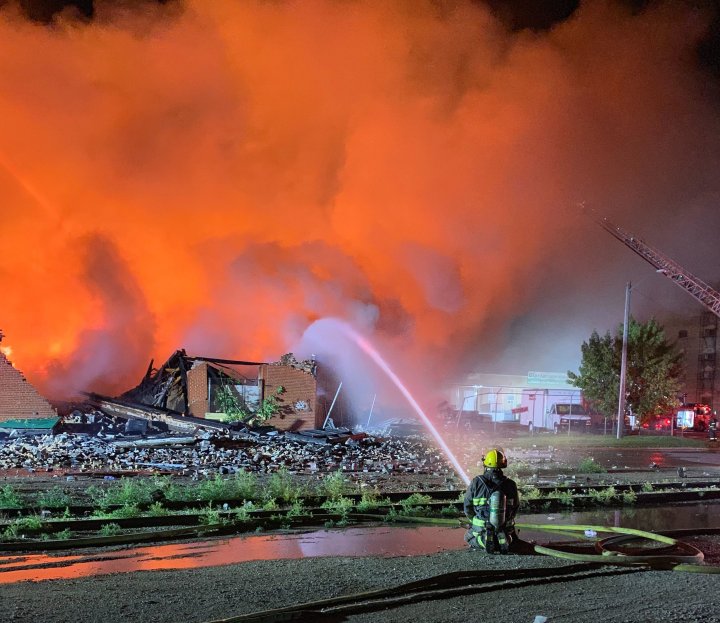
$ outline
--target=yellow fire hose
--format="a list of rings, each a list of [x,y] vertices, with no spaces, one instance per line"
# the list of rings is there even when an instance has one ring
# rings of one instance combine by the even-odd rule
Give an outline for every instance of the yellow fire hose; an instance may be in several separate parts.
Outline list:
[[[620,540],[616,537],[599,541],[596,545],[599,554],[589,554],[569,552],[547,545],[534,545],[532,550],[536,553],[573,561],[614,565],[619,566],[646,566],[652,569],[714,574],[720,573],[720,567],[701,564],[704,559],[704,553],[693,546],[668,536],[630,528],[590,525],[568,524],[570,525],[516,523],[515,527],[538,531],[573,535],[590,531],[600,534],[605,533],[613,533],[625,537]],[[629,554],[607,549],[608,546],[636,539],[645,539],[664,544],[669,547],[662,548],[661,553],[641,554]],[[452,526],[458,527],[458,519],[448,519],[404,516],[396,521]],[[668,553],[672,549],[681,551],[677,553]]]
[[[684,553],[674,553],[630,555],[606,549],[611,539],[600,541],[597,545],[601,553],[597,554],[583,554],[563,551],[549,546],[535,545],[533,550],[538,553],[568,560],[619,565],[645,565],[655,569],[705,573],[720,573],[720,567],[702,565],[704,554],[699,549],[670,537],[635,529],[593,525],[554,525],[517,523],[516,527],[530,530],[571,533],[591,531],[597,533],[612,533],[650,540],[668,545]]]

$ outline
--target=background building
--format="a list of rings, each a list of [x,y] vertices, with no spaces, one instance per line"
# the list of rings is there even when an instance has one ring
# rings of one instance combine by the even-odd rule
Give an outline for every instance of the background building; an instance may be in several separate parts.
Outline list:
[[[685,317],[673,316],[662,321],[668,341],[676,340],[678,347],[684,354],[683,372],[681,383],[686,402],[707,404],[716,409],[720,407],[720,388],[717,376],[718,348],[718,317],[710,311]]]

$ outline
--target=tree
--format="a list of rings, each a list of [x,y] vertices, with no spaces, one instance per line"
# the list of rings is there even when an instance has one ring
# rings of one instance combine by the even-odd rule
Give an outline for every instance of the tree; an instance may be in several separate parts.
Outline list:
[[[216,395],[216,399],[219,407],[226,417],[224,421],[229,422],[242,422],[250,426],[262,424],[268,420],[274,415],[280,411],[279,398],[285,391],[284,386],[278,386],[274,394],[263,399],[256,411],[251,411],[238,397],[234,391],[233,386],[227,381],[223,381],[220,386]]]
[[[637,414],[643,422],[653,415],[671,410],[678,404],[677,395],[680,389],[679,379],[681,372],[682,353],[678,351],[676,345],[667,341],[662,327],[654,318],[643,324],[630,317],[628,329],[627,372],[626,381],[626,412]],[[568,371],[569,384],[582,389],[585,399],[607,417],[617,412],[619,393],[623,327],[621,323],[614,337],[608,332],[602,337],[594,330],[587,342],[581,345],[582,358],[578,374]]]

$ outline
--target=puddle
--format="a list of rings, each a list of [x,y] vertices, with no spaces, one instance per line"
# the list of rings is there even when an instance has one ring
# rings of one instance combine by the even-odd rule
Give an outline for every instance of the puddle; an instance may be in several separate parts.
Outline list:
[[[432,526],[404,527],[381,526],[338,530],[325,530],[289,535],[255,535],[188,543],[135,547],[116,551],[74,555],[34,554],[0,557],[0,583],[78,578],[87,576],[140,571],[185,569],[226,565],[250,561],[331,556],[410,556],[465,549],[463,538],[464,529]],[[522,515],[518,520],[525,523],[592,524],[628,527],[653,531],[687,528],[716,527],[720,523],[717,519],[720,503],[693,504],[651,508],[607,510],[587,512]],[[534,533],[524,530],[521,537],[541,542],[567,540],[567,536],[556,536],[546,533]]]

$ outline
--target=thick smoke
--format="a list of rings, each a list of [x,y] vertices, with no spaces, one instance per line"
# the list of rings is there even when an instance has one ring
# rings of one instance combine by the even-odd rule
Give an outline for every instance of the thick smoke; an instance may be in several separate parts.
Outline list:
[[[118,392],[141,375],[150,357],[161,360],[183,345],[195,354],[268,360],[284,352],[318,319],[332,315],[350,322],[391,350],[406,376],[437,381],[462,369],[521,373],[531,369],[565,370],[577,364],[581,340],[620,321],[624,281],[650,272],[573,207],[581,199],[653,241],[708,281],[718,261],[697,264],[705,228],[697,222],[717,195],[718,121],[714,88],[696,66],[695,49],[712,16],[670,1],[636,15],[611,2],[585,2],[572,17],[546,33],[508,32],[481,3],[459,0],[251,2],[190,0],[130,10],[98,3],[92,21],[62,15],[49,25],[29,22],[10,7],[0,10],[0,276],[1,324],[17,365],[54,396],[83,388]],[[657,276],[658,300],[673,289]]]

